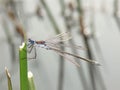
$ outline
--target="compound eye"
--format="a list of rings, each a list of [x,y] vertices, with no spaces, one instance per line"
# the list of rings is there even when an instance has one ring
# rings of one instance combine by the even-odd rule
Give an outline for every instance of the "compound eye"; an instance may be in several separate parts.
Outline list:
[[[32,39],[28,38],[28,42],[32,41],[30,40]]]

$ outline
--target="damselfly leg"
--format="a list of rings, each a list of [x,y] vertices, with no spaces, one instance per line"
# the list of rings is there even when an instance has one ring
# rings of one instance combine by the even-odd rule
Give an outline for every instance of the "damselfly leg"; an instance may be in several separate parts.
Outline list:
[[[28,57],[28,59],[36,59],[37,55],[36,51],[36,47],[33,45],[29,45],[31,46],[27,48],[28,54],[31,54],[32,51],[34,51],[34,56],[32,57]]]

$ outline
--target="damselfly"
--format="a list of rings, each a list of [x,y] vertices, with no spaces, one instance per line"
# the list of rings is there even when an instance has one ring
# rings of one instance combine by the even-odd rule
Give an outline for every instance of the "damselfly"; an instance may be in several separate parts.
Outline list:
[[[79,64],[75,61],[70,58],[66,57],[69,56],[71,56],[79,59],[82,60],[86,61],[90,63],[99,65],[99,63],[97,61],[88,59],[86,58],[81,57],[81,56],[70,53],[65,51],[61,50],[61,47],[70,47],[70,45],[68,45],[64,44],[64,42],[71,39],[69,32],[64,32],[66,33],[62,33],[55,36],[46,40],[36,41],[29,38],[28,41],[28,45],[27,45],[29,49],[28,53],[29,52],[30,53],[33,49],[34,47],[35,51],[35,55],[34,59],[35,59],[37,54],[36,53],[36,47],[45,48],[43,49],[55,51],[57,53],[61,56],[66,58],[66,60],[68,60],[77,66],[79,66]],[[73,47],[79,49],[83,49],[81,46],[73,45]]]

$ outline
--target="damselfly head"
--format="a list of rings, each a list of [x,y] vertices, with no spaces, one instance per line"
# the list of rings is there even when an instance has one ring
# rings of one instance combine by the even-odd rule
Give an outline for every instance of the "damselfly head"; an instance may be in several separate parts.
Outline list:
[[[32,44],[36,43],[35,42],[35,41],[29,38],[28,41],[29,42]]]

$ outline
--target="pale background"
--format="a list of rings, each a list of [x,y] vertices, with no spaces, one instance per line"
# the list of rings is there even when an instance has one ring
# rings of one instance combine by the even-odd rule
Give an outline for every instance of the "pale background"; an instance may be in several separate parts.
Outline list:
[[[92,6],[95,7],[94,14],[94,15],[96,34],[102,53],[104,60],[101,60],[101,58],[95,49],[94,43],[91,39],[91,44],[96,58],[103,65],[99,67],[100,71],[102,74],[106,89],[104,90],[120,90],[120,30],[117,25],[113,15],[113,0],[82,0],[83,2],[83,7],[88,7],[88,8]],[[57,54],[53,52],[39,49],[37,51],[37,60],[31,61],[29,61],[29,69],[34,75],[36,90],[57,90],[58,86],[59,58]],[[43,9],[43,15],[46,17],[42,20],[35,16],[28,19],[25,18],[24,15],[25,14],[34,12],[39,0],[23,0],[23,5],[18,5],[17,9],[20,10],[20,9],[24,11],[21,15],[20,18],[21,18],[21,22],[24,23],[24,26],[26,29],[28,36],[29,37],[33,39],[40,40],[55,35],[54,29],[53,28],[47,16],[45,11]],[[3,74],[5,73],[4,68],[6,65],[10,70],[12,68],[13,72],[11,76],[12,78],[13,90],[18,90],[19,88],[19,62],[17,58],[17,62],[13,63],[11,63],[10,59],[11,57],[10,50],[2,25],[0,25],[0,77],[0,90],[7,90],[7,83],[6,76]],[[84,90],[80,80],[78,74],[76,66],[67,61],[65,61],[64,78],[63,90]],[[63,18],[61,18],[60,11],[60,7],[59,0],[45,0],[49,6],[53,14],[55,19],[61,30],[61,32],[64,32],[65,30]],[[15,45],[16,47],[16,55],[18,59],[18,52],[19,46],[21,42],[19,37],[17,37],[15,32],[14,31],[11,26],[10,31]],[[72,36],[73,36],[76,43],[82,45],[82,41],[78,33],[79,29],[76,29],[72,31]],[[86,18],[89,24],[90,17],[90,12],[86,10]],[[82,62],[86,71],[84,71],[86,75],[86,80],[87,78],[89,83],[89,80],[87,72],[85,65],[86,65],[86,62]],[[84,51],[80,51],[80,55],[84,56]],[[96,90],[103,90],[98,84],[98,89]],[[100,8],[105,8],[105,11],[101,11],[103,10]],[[120,15],[120,7],[119,10],[118,14]],[[69,0],[65,0],[66,4]],[[120,6],[120,0],[118,0],[119,2],[119,8]],[[1,16],[7,17],[3,14]],[[2,17],[0,17],[0,20],[2,20]],[[91,90],[93,89],[88,89]]]

